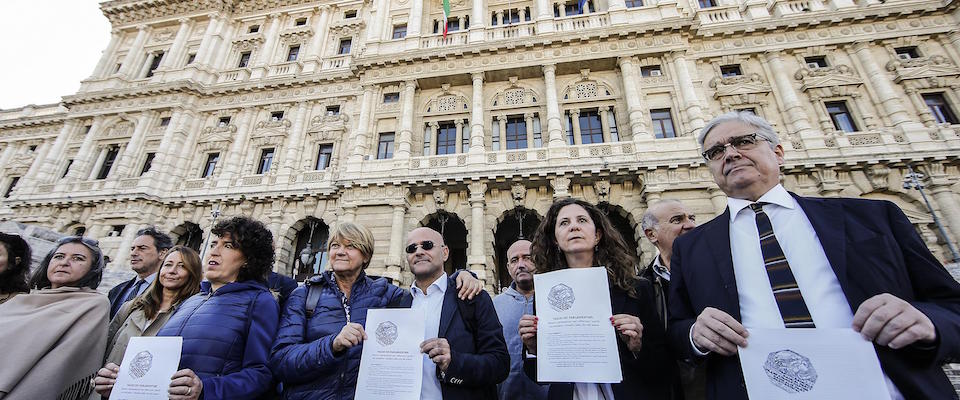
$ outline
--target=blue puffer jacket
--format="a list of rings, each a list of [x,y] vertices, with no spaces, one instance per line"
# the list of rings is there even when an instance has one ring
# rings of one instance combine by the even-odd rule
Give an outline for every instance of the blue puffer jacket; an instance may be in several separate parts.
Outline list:
[[[202,398],[206,400],[219,399],[254,399],[271,388],[272,375],[268,366],[270,346],[277,331],[279,308],[277,302],[263,283],[252,281],[228,283],[211,294],[211,283],[204,281],[201,285],[201,292],[186,300],[156,336],[183,336],[183,342],[180,369],[192,369],[203,382]]]
[[[355,346],[338,355],[333,355],[332,344],[334,339],[348,321],[330,270],[308,280],[309,285],[321,285],[321,294],[312,317],[307,321],[305,306],[308,291],[306,286],[298,287],[288,299],[282,316],[279,330],[273,346],[270,366],[284,387],[283,398],[288,399],[353,399],[359,367],[362,345]],[[367,310],[371,308],[382,308],[403,295],[404,290],[389,283],[384,279],[371,279],[362,272],[353,285],[348,303],[350,307],[350,322],[365,324]]]

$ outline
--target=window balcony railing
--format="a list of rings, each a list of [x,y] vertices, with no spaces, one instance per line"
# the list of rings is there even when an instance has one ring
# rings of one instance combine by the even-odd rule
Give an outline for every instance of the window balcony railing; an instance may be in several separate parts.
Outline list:
[[[492,40],[509,39],[532,36],[536,35],[536,26],[534,22],[528,22],[524,23],[496,26],[486,28],[486,40]]]
[[[250,70],[246,68],[239,68],[235,69],[227,70],[221,72],[218,77],[218,83],[242,82],[248,80],[250,76]]]
[[[767,7],[771,15],[775,17],[781,17],[815,11],[824,10],[825,6],[821,0],[789,0],[787,1],[775,0],[769,2]]]
[[[268,72],[268,77],[273,77],[289,75],[295,75],[300,73],[302,69],[301,63],[297,61],[292,61],[279,64],[275,64],[270,66]]]
[[[343,55],[339,55],[325,58],[323,61],[323,69],[326,70],[334,69],[349,68],[351,56],[348,54]]]
[[[727,6],[713,7],[697,10],[697,15],[701,25],[708,25],[742,21],[742,17],[738,8],[739,6],[734,5],[732,6]]]
[[[600,14],[596,13],[591,14],[571,16],[572,17],[563,17],[556,19],[554,23],[555,31],[560,32],[568,32],[581,31],[585,29],[591,29],[605,27],[610,25],[609,16],[605,13]]]
[[[431,36],[421,37],[420,48],[431,48],[444,47],[454,45],[464,45],[469,43],[469,37],[468,32],[458,32],[448,33],[445,37],[441,34]]]

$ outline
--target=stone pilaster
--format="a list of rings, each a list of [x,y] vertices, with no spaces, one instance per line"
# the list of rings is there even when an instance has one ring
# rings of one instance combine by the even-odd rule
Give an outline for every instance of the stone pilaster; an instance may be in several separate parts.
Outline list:
[[[140,77],[134,75],[138,73],[140,69],[144,50],[144,45],[151,32],[151,28],[146,25],[140,25],[138,28],[138,33],[132,45],[123,59],[121,68],[119,72],[121,75],[129,79],[135,79]]]
[[[904,124],[920,125],[911,121],[901,100],[899,94],[895,91],[890,78],[886,72],[880,67],[871,51],[870,43],[866,42],[856,42],[853,46],[853,50],[865,71],[868,80],[873,88],[880,103],[885,116],[898,128],[902,130],[905,128]]]
[[[485,142],[484,103],[483,89],[484,75],[482,72],[476,72],[472,74],[472,107],[471,116],[470,145],[469,153],[482,155],[485,151]],[[483,162],[482,157],[478,157],[479,162]]]
[[[470,247],[470,253],[467,261],[470,270],[478,275],[483,281],[485,273],[484,268],[486,262],[486,258],[483,251],[485,242],[484,235],[484,221],[485,195],[487,188],[487,184],[480,182],[473,182],[468,185],[469,193],[469,199],[471,210]]]
[[[416,80],[411,80],[403,83],[403,87],[401,95],[401,100],[400,131],[397,137],[396,149],[394,155],[394,159],[405,159],[411,157],[412,129],[414,114],[414,103],[417,85]],[[437,146],[434,142],[434,148]]]
[[[123,31],[118,29],[113,29],[111,32],[111,38],[107,48],[103,50],[101,57],[90,78],[102,78],[113,74],[114,70],[112,69],[116,50],[123,38]]]
[[[287,150],[282,163],[283,164],[278,181],[280,183],[289,183],[298,170],[305,146],[304,142],[303,144],[306,129],[305,125],[309,108],[307,102],[298,102],[296,109],[296,113],[286,145]]]
[[[773,80],[777,89],[777,94],[781,101],[782,107],[782,111],[785,115],[785,120],[789,130],[793,133],[799,133],[801,136],[815,133],[814,132],[805,110],[801,103],[793,86],[791,78],[782,60],[780,52],[776,51],[769,51],[764,54],[763,60],[768,65],[768,69],[773,76]]]
[[[677,51],[670,54],[676,74],[676,81],[680,88],[681,99],[681,103],[685,113],[688,125],[691,129],[691,133],[695,135],[704,127],[705,123],[703,118],[699,100],[693,85],[693,80],[688,68],[685,51]]]
[[[356,129],[354,130],[349,142],[353,144],[353,151],[348,162],[348,169],[352,171],[359,170],[361,164],[364,156],[369,154],[367,147],[369,140],[368,130],[373,106],[372,102],[374,98],[374,86],[368,85],[363,87],[363,92],[360,101],[360,113]]]
[[[549,147],[561,147],[566,145],[563,132],[558,102],[558,98],[556,86],[556,64],[547,64],[542,67],[546,89],[547,113],[547,129],[549,140]]]
[[[644,96],[639,87],[640,74],[634,57],[619,57],[618,62],[621,73],[621,77],[624,90],[624,98],[626,99],[628,114],[632,137],[634,141],[639,141],[643,139],[653,139],[647,128],[643,115],[643,108],[642,100]]]

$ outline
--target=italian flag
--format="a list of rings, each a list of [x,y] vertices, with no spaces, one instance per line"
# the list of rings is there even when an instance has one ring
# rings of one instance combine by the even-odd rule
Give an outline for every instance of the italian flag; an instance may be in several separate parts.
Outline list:
[[[443,37],[445,38],[448,32],[448,18],[450,14],[450,4],[449,0],[443,0]]]

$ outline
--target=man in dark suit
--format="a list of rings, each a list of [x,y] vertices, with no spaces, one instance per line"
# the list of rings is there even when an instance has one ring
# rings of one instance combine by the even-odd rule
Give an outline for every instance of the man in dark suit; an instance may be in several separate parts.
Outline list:
[[[708,399],[745,399],[747,395],[736,351],[748,344],[748,328],[852,328],[874,343],[887,385],[894,399],[944,399],[957,398],[940,365],[960,356],[960,286],[929,251],[902,211],[890,202],[859,199],[806,198],[787,192],[779,183],[779,167],[785,158],[777,136],[768,122],[750,113],[727,113],[712,120],[700,133],[699,141],[714,180],[729,198],[727,212],[674,241],[669,305],[671,342],[684,356],[706,358]]]
[[[111,305],[110,318],[112,319],[119,310],[123,303],[132,299],[145,291],[155,278],[166,251],[173,247],[173,241],[168,235],[151,226],[138,231],[130,250],[130,267],[137,275],[129,280],[121,283],[109,290],[108,297]]]
[[[440,234],[429,228],[421,227],[410,232],[407,239],[406,258],[415,280],[411,288],[412,295],[404,296],[399,303],[390,306],[423,309],[426,315],[425,340],[421,345],[421,350],[424,354],[421,396],[421,400],[497,399],[497,384],[505,380],[510,370],[510,359],[496,312],[490,296],[483,291],[471,300],[459,300],[454,289],[457,283],[447,276],[442,266],[450,253]]]

